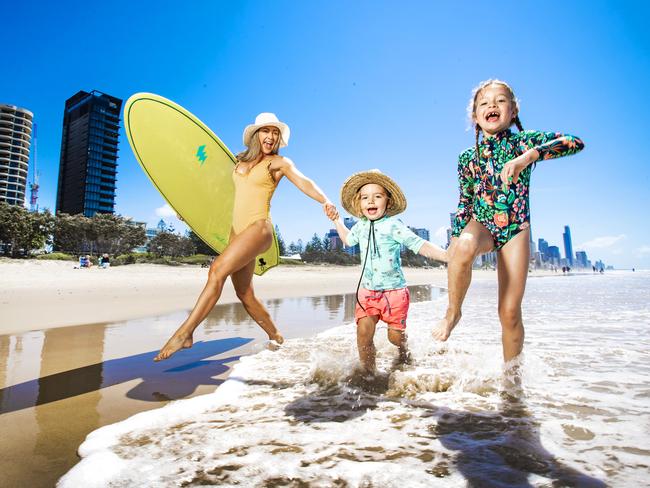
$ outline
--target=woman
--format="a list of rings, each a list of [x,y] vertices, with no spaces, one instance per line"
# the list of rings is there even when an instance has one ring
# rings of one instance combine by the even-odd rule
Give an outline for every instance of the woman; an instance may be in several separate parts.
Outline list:
[[[270,219],[270,201],[280,180],[285,177],[305,194],[322,204],[325,213],[331,220],[337,216],[336,208],[312,180],[303,175],[289,159],[278,154],[279,148],[287,145],[291,130],[272,113],[260,113],[254,123],[246,127],[243,134],[243,141],[247,149],[239,154],[232,175],[235,187],[232,228],[228,246],[211,264],[206,284],[189,316],[167,342],[156,357],[156,361],[166,359],[182,348],[190,348],[193,343],[193,332],[213,308],[220,297],[226,279],[230,276],[237,295],[248,313],[268,335],[269,339],[282,344],[283,339],[264,306],[254,293],[252,282],[256,257],[268,249],[273,243],[273,226]]]

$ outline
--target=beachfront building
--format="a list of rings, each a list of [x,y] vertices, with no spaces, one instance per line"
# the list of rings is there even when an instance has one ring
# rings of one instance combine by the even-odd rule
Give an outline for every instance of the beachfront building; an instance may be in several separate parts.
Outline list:
[[[330,250],[339,250],[344,248],[343,243],[341,239],[337,230],[335,229],[330,229],[326,236],[329,251]]]
[[[589,265],[588,267],[588,262],[587,255],[585,251],[576,251],[576,258],[575,263],[577,267],[584,268],[590,267]]]
[[[548,249],[548,259],[552,265],[559,266],[561,260],[559,247],[557,246],[549,246]]]
[[[543,238],[539,238],[538,241],[538,250],[541,255],[541,260],[546,262],[549,258],[548,250],[549,246],[547,241]]]
[[[417,228],[409,226],[407,227],[418,236],[425,240],[429,241],[430,239],[430,232],[428,229],[422,228]]]
[[[32,130],[33,114],[28,110],[12,105],[0,104],[0,201],[13,205],[19,205],[24,206],[27,182]]]
[[[564,229],[563,238],[565,254],[565,258],[568,266],[573,266],[574,262],[573,255],[571,235],[569,226],[565,225]]]
[[[90,218],[97,213],[114,213],[118,151],[118,138],[120,115],[122,100],[95,90],[90,92],[80,91],[65,102],[56,209],[56,213],[81,214]]]

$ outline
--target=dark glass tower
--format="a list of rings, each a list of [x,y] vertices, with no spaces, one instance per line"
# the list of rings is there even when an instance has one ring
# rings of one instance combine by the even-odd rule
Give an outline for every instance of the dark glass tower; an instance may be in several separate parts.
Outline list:
[[[91,93],[81,91],[66,101],[64,115],[56,209],[56,213],[81,214],[90,217],[97,213],[114,213],[118,151],[118,135],[122,100],[94,90]]]
[[[569,226],[565,226],[565,230],[563,234],[564,247],[566,259],[569,265],[569,266],[573,266],[574,262],[573,255],[571,235]]]

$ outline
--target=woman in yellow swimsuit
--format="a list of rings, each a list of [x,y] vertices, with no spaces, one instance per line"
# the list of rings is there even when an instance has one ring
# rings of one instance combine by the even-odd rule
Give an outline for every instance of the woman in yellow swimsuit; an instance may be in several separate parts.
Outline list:
[[[159,361],[168,358],[180,349],[192,347],[194,331],[216,304],[220,296],[226,279],[230,276],[237,295],[248,313],[268,335],[269,339],[282,344],[283,339],[262,302],[255,296],[252,284],[256,257],[268,249],[273,243],[273,228],[270,218],[270,201],[279,182],[284,176],[305,194],[322,204],[325,214],[331,219],[336,218],[337,212],[335,207],[313,181],[302,174],[288,158],[278,155],[278,149],[287,145],[290,134],[290,128],[271,113],[260,113],[254,123],[246,127],[243,134],[243,141],[247,149],[238,155],[233,174],[235,193],[232,228],[229,244],[211,265],[206,284],[189,316],[167,342],[154,360]]]

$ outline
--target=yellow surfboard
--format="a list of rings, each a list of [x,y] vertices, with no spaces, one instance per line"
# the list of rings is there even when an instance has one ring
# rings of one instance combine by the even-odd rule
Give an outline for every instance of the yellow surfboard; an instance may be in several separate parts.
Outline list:
[[[177,104],[158,95],[147,93],[136,93],[128,99],[124,108],[124,118],[127,137],[137,160],[149,178],[167,202],[193,231],[208,245],[218,253],[222,253],[228,243],[231,229],[234,192],[232,173],[236,160],[232,153],[218,137],[195,116]],[[275,235],[272,246],[262,255],[257,257],[255,273],[260,275],[278,264],[280,253]]]

